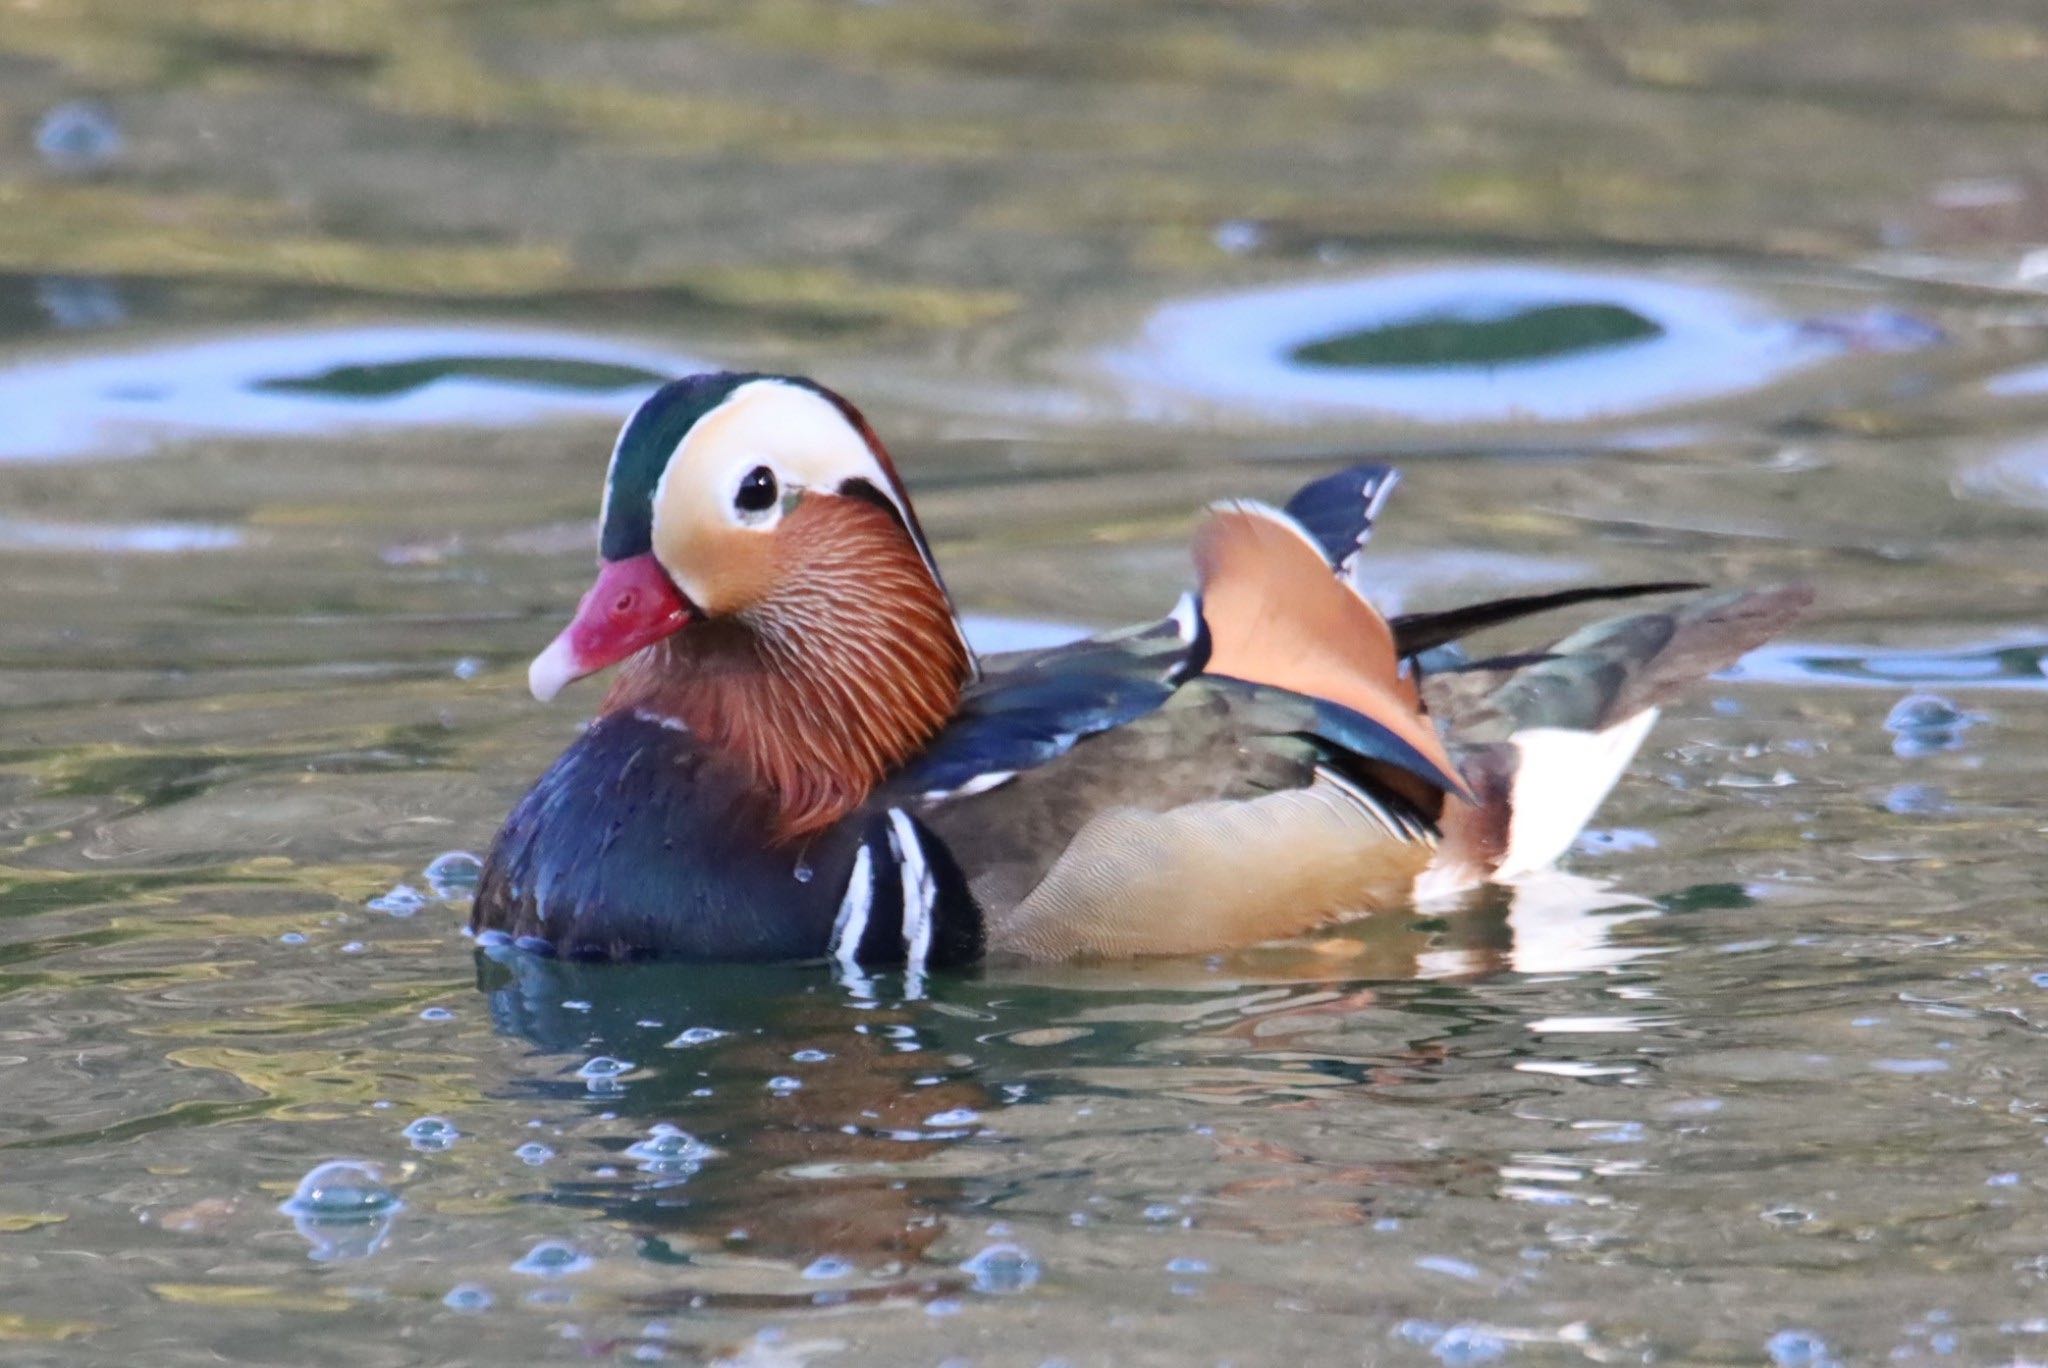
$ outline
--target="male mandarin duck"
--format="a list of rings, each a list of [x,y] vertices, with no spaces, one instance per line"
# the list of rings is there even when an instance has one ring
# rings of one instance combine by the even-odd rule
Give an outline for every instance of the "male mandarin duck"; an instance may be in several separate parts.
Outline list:
[[[1467,662],[1451,643],[1471,631],[1574,602],[1700,587],[1673,583],[1586,588],[1386,620],[1360,588],[1360,553],[1397,474],[1363,464],[1308,484],[1282,509],[1246,500],[1213,505],[1194,536],[1195,588],[1166,620],[1049,649],[976,659],[891,458],[855,406],[807,378],[716,372],[665,385],[626,422],[611,457],[600,516],[600,573],[567,628],[531,664],[531,691],[545,702],[574,679],[620,664],[597,718],[515,807],[489,853],[474,906],[473,930],[576,959],[828,960],[859,968],[1213,952],[1265,941],[1545,866],[1566,850],[1648,732],[1663,700],[1777,632],[1811,597],[1803,588],[1717,594],[1597,623],[1535,652]]]

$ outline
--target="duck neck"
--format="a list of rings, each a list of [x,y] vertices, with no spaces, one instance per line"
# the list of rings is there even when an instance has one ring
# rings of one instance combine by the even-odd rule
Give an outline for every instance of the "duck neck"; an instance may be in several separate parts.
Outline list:
[[[948,598],[893,519],[876,509],[855,503],[791,542],[804,548],[801,558],[783,566],[778,590],[744,611],[694,625],[636,655],[622,670],[604,704],[604,712],[630,709],[685,728],[705,750],[730,761],[771,804],[775,843],[797,840],[827,828],[860,806],[884,777],[924,747],[956,711],[971,666]]]

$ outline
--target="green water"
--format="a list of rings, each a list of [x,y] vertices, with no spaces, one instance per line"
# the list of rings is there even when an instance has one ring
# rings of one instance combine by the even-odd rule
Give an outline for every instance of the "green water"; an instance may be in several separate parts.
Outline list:
[[[2032,251],[2048,229],[2039,165],[2041,6],[1542,4],[1216,6],[754,3],[40,0],[0,16],[0,1146],[0,1360],[12,1365],[676,1363],[857,1364],[2009,1363],[2048,1360],[2048,911],[2042,903],[2048,604],[2048,333]],[[423,870],[444,851],[480,851],[522,787],[576,734],[595,692],[533,704],[522,671],[587,585],[601,471],[631,386],[692,359],[813,373],[862,402],[900,460],[956,594],[983,618],[1104,626],[1160,613],[1185,586],[1190,519],[1211,498],[1275,498],[1335,462],[1392,452],[1407,470],[1370,555],[1376,591],[1409,609],[1610,577],[1813,583],[1820,600],[1788,641],[1673,706],[1560,879],[1218,961],[971,974],[849,988],[816,969],[593,969],[477,960]],[[281,1212],[306,1174],[336,1159],[374,1164],[398,1205],[356,1222]],[[1161,340],[1163,309],[1216,298],[1271,334],[1271,384],[1244,385],[1228,329]],[[1422,271],[1472,288],[1336,318],[1318,292]]]

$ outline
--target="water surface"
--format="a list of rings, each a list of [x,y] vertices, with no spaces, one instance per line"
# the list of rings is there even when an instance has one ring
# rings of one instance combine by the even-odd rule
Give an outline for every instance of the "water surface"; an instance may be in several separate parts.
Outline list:
[[[1355,8],[457,5],[331,0],[320,11],[43,1],[0,25],[0,818],[0,1349],[18,1364],[867,1363],[1996,1363],[2048,1360],[2048,942],[2040,896],[2048,643],[2039,143],[2041,18],[2023,5],[1932,22],[1904,2],[1716,14],[1627,4]],[[1232,493],[1269,498],[1361,451],[1394,453],[1409,473],[1371,554],[1383,597],[1409,608],[1610,577],[1813,582],[1820,606],[1788,636],[1674,707],[1561,874],[1217,961],[837,981],[818,969],[597,969],[477,955],[459,933],[474,853],[595,698],[533,705],[522,672],[588,582],[596,491],[617,419],[658,376],[699,364],[802,368],[847,390],[891,440],[980,639],[1010,645],[1161,612],[1184,586],[1193,511]]]

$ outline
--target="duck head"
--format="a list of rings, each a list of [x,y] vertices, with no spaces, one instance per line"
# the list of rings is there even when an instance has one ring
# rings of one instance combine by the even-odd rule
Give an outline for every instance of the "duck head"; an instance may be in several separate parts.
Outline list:
[[[570,682],[615,664],[624,665],[603,706],[607,712],[629,707],[684,728],[743,765],[780,806],[781,830],[791,836],[815,830],[851,810],[883,775],[922,746],[951,715],[976,666],[927,542],[888,455],[856,408],[824,387],[796,377],[714,372],[678,380],[655,392],[624,425],[610,460],[600,517],[600,569],[571,622],[532,663],[528,679],[535,697],[548,701]]]

